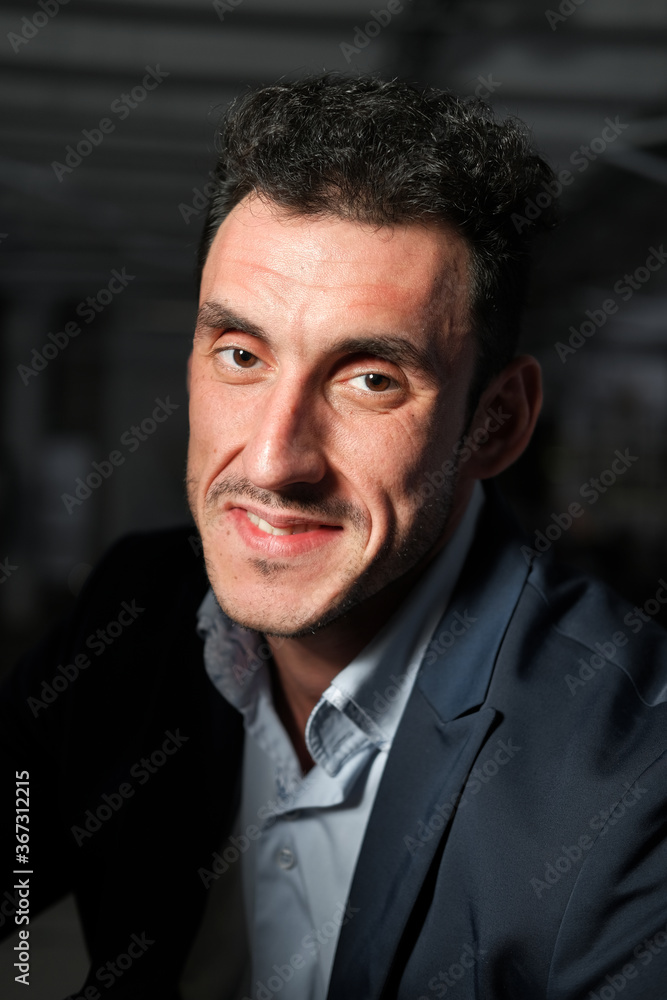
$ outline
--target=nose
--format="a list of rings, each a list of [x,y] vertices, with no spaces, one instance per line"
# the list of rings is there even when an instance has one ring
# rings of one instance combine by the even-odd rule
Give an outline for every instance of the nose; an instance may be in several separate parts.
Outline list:
[[[301,382],[284,380],[276,383],[262,399],[252,422],[252,428],[243,452],[243,465],[246,476],[256,487],[267,490],[279,490],[298,483],[319,483],[326,473],[325,440],[321,411],[317,420],[317,401]]]

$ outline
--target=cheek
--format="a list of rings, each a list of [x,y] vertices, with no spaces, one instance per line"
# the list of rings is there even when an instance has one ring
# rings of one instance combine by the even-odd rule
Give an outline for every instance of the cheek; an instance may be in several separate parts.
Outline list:
[[[415,479],[423,475],[425,469],[430,468],[442,445],[444,427],[441,416],[432,410],[429,412],[411,413],[401,413],[393,434],[393,440],[389,445],[393,447],[395,474],[397,483],[404,493],[410,494],[414,487]]]
[[[455,446],[459,438],[458,431],[463,419],[462,413],[458,422],[453,419],[452,408],[448,407],[439,408],[420,424],[419,428],[413,429],[413,448],[405,468],[405,477],[403,481],[403,496],[404,500],[403,513],[404,519],[413,521],[424,514],[424,488],[432,497],[434,489],[437,494],[449,483],[449,489],[453,488],[453,478],[456,468]]]
[[[215,442],[216,435],[215,430],[215,423],[212,417],[212,408],[211,401],[203,390],[202,384],[198,384],[191,392],[189,404],[189,423],[190,427],[189,448],[189,458],[191,463],[195,462],[200,466],[205,457],[210,455]]]
[[[211,379],[199,378],[195,379],[193,370],[189,406],[190,435],[189,448],[190,462],[196,462],[199,467],[211,467],[223,461],[237,449],[243,432],[245,410],[237,405],[232,406],[226,397],[225,388]]]
[[[398,523],[400,529],[414,518],[415,502],[413,495],[415,483],[433,463],[431,456],[434,435],[431,421],[424,413],[411,413],[401,410],[366,418],[363,426],[343,429],[334,437],[341,470],[370,512],[375,528],[385,532],[390,522]]]

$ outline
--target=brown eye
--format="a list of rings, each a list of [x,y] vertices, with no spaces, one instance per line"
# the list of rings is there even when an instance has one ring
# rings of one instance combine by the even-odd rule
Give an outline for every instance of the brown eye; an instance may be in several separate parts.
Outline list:
[[[377,391],[382,391],[388,388],[391,383],[391,379],[381,374],[375,373],[370,373],[365,376],[365,383],[368,388]]]
[[[253,354],[243,349],[234,349],[233,354],[233,361],[239,366],[245,368],[251,368],[257,359]]]

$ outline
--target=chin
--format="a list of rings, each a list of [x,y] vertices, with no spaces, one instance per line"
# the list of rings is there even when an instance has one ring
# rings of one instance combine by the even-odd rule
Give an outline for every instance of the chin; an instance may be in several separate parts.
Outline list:
[[[226,615],[239,626],[262,635],[285,638],[297,638],[314,634],[322,627],[321,616],[312,617],[306,613],[300,614],[296,613],[293,607],[282,612],[274,608],[270,614],[260,615],[250,613],[235,601],[225,600],[224,595],[215,594],[220,606]]]
[[[264,635],[285,638],[299,638],[313,635],[344,615],[358,602],[349,587],[342,596],[329,595],[316,605],[299,606],[299,597],[303,590],[291,598],[278,599],[270,586],[258,588],[249,588],[246,597],[226,592],[211,579],[211,585],[219,605],[227,616],[238,625]],[[262,612],[261,607],[267,608]]]

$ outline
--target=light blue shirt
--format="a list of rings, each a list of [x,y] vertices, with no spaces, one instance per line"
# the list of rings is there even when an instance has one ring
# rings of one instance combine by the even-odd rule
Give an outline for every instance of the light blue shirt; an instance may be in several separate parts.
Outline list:
[[[210,900],[196,947],[198,989],[183,988],[184,1000],[223,1000],[222,982],[235,984],[235,996],[260,1000],[279,993],[281,1000],[325,1000],[340,928],[356,915],[345,907],[364,834],[391,745],[423,657],[446,607],[470,547],[484,496],[478,482],[466,511],[453,537],[428,567],[398,611],[350,664],[337,674],[312,711],[305,732],[306,745],[315,765],[303,777],[295,750],[273,707],[267,662],[270,653],[261,636],[235,625],[221,610],[210,590],[199,609],[199,629],[205,640],[205,667],[216,689],[243,715],[245,730],[241,808],[236,825],[236,844],[242,847],[241,864],[216,891],[217,901]],[[229,899],[241,896],[237,869],[242,868],[242,892],[246,921],[246,943],[235,946],[238,963],[231,979],[219,979],[215,988],[203,967],[214,964],[215,928],[230,927]]]

